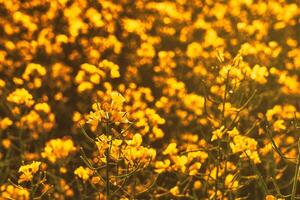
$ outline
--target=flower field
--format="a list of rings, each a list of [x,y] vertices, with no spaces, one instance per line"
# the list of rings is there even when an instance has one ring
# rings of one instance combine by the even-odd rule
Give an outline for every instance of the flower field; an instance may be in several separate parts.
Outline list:
[[[41,200],[45,199],[114,200],[160,200],[179,199],[188,200],[209,199],[240,200],[244,199],[259,200],[300,199],[300,0],[294,0],[119,0],[0,0],[0,200]]]

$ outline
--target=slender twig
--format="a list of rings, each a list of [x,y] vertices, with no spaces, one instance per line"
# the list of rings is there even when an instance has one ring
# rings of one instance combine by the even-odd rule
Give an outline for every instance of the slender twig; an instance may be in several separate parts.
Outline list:
[[[253,162],[245,150],[244,152],[247,157],[249,161],[249,162],[254,170],[258,176],[261,184],[262,184],[263,192],[264,190],[264,195],[267,194],[269,194],[268,187],[264,180],[262,175],[259,170],[258,170],[256,166]]]
[[[94,144],[95,144],[95,140],[94,140],[90,137],[80,123],[79,125],[83,134],[88,140],[89,141]]]
[[[153,187],[156,185],[157,180],[159,176],[159,174],[154,180],[149,187],[148,187],[143,191],[138,193],[136,196],[143,194],[147,192]]]
[[[227,75],[225,85],[224,94],[222,104],[222,121],[221,119],[222,123],[225,117],[225,110],[226,106],[225,108],[226,103],[227,93],[229,85],[229,82],[230,68],[227,73]]]
[[[277,196],[279,196],[281,198],[287,198],[292,196],[290,195],[285,195],[281,194],[280,189],[277,184],[274,178],[272,176],[270,179],[273,184],[275,188],[275,190],[277,194]]]
[[[107,199],[110,200],[110,185],[109,170],[110,170],[109,167],[110,158],[109,160],[110,154],[110,149],[112,144],[112,140],[109,140],[109,146],[106,150],[106,191]],[[108,138],[109,136],[109,122],[107,122],[106,125],[106,134]]]
[[[236,110],[236,114],[235,116],[228,127],[223,131],[226,132],[235,124],[237,119],[238,119],[240,112],[244,110],[252,100],[254,97],[257,91],[258,90],[254,90],[254,91],[244,104],[239,108]]]
[[[284,161],[289,162],[296,163],[293,161],[291,161],[295,159],[296,158],[291,158],[284,156],[280,149],[277,146],[270,132],[269,133],[269,129],[266,127],[265,129],[266,133],[270,140],[272,144],[272,146],[275,151]]]
[[[218,185],[219,176],[218,178],[219,171],[220,163],[221,150],[220,143],[220,139],[218,139],[218,149],[217,162],[218,160],[217,165],[216,173],[215,188],[215,199],[217,199]]]
[[[126,176],[126,178],[132,175],[140,169],[140,166],[137,166],[134,170],[128,173],[122,175],[118,175],[112,176],[110,177],[117,178],[125,178]]]
[[[295,200],[296,193],[298,180],[299,175],[300,159],[300,138],[298,141],[298,153],[297,164],[295,170],[294,178],[293,181],[294,179],[293,183],[292,192],[291,200]]]

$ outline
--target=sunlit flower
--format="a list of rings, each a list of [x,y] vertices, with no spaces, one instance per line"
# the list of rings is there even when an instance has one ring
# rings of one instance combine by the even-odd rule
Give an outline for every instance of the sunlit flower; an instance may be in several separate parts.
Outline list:
[[[213,130],[211,141],[218,140],[216,139],[221,139],[224,134],[224,130],[225,128],[223,125],[222,127],[214,131]]]
[[[21,174],[19,178],[18,183],[21,183],[27,181],[31,181],[33,179],[33,175],[38,171],[41,164],[41,162],[37,162],[35,161],[30,164],[21,166],[18,171],[20,172],[18,173],[22,173]]]
[[[93,173],[93,171],[91,169],[82,167],[81,165],[80,168],[79,166],[76,170],[75,168],[74,174],[76,175],[84,181],[87,181]]]

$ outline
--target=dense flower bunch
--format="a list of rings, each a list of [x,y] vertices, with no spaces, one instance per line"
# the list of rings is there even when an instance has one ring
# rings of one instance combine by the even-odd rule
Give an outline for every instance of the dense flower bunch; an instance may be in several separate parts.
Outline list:
[[[124,110],[124,105],[125,99],[120,93],[113,91],[110,95],[110,101],[98,102],[93,105],[94,111],[92,111],[88,114],[86,123],[90,124],[91,128],[96,134],[95,139],[90,138],[86,131],[82,130],[88,140],[92,141],[96,147],[96,151],[94,155],[92,155],[92,163],[86,155],[85,151],[81,149],[83,154],[82,158],[87,167],[85,168],[81,166],[74,171],[77,176],[85,182],[90,179],[91,184],[100,184],[105,182],[106,186],[105,190],[107,198],[110,198],[111,191],[119,191],[122,185],[122,189],[135,187],[134,185],[126,183],[127,179],[132,178],[137,173],[148,168],[151,161],[155,159],[156,155],[156,149],[145,147],[142,145],[143,139],[140,133],[132,134],[129,129],[132,124],[128,119],[127,114]],[[106,169],[105,179],[101,176],[102,171],[99,169]],[[100,192],[99,190],[95,190],[96,194]],[[116,173],[116,175],[112,175],[111,172]],[[145,180],[137,180],[140,182]]]
[[[202,199],[300,199],[299,177],[300,155],[299,139],[300,61],[300,8],[298,0],[270,0],[266,1],[244,0],[213,1],[209,0],[190,1],[186,0],[118,0],[32,0],[28,1],[10,0],[0,0],[0,199]]]

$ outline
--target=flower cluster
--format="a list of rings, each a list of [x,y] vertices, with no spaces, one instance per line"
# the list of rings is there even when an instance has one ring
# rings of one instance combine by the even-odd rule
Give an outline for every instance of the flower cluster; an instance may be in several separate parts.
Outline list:
[[[300,8],[298,0],[271,0],[265,1],[243,0],[201,0],[197,1],[177,0],[134,0],[41,0],[22,1],[14,0],[0,0],[0,178],[0,199],[203,199],[299,199],[298,183],[299,149],[297,145],[299,128],[300,72],[300,49],[299,26]]]
[[[61,159],[66,159],[70,154],[76,150],[76,149],[72,140],[70,139],[63,139],[57,138],[59,139],[53,139],[47,142],[45,147],[41,154],[42,157],[47,159],[51,162],[54,163],[58,161],[61,161]]]

